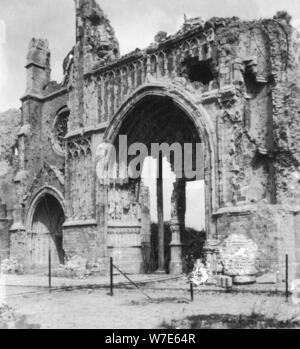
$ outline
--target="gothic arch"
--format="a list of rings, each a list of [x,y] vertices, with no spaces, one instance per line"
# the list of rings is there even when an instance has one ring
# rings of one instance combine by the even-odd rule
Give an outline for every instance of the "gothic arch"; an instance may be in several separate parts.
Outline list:
[[[47,266],[49,259],[49,251],[51,251],[51,263],[56,266],[64,263],[63,234],[63,224],[65,220],[65,214],[64,203],[62,195],[53,187],[45,186],[36,194],[31,203],[27,218],[27,254],[29,262],[32,265],[43,267]]]
[[[38,191],[32,199],[29,205],[29,209],[27,214],[26,225],[27,231],[31,230],[32,223],[34,214],[38,205],[43,198],[47,195],[49,195],[53,197],[57,200],[65,214],[65,204],[63,195],[55,188],[51,186],[44,186]]]
[[[175,105],[189,117],[198,133],[200,138],[205,146],[205,171],[206,193],[206,227],[209,237],[215,237],[215,226],[213,218],[213,212],[217,211],[218,207],[218,175],[217,160],[216,153],[217,141],[213,123],[209,115],[202,104],[196,102],[191,94],[190,94],[183,88],[173,85],[151,84],[147,84],[136,90],[120,107],[110,122],[104,136],[104,142],[113,143],[118,135],[122,124],[138,104],[145,98],[151,96],[158,96],[170,98]]]

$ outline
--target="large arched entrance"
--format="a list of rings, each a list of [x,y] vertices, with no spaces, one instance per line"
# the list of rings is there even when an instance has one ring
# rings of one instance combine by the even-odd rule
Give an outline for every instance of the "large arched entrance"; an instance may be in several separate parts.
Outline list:
[[[206,236],[212,232],[212,220],[214,169],[213,152],[209,137],[209,130],[205,128],[203,118],[197,109],[190,108],[181,100],[162,91],[140,93],[121,108],[107,130],[104,141],[114,144],[117,153],[118,173],[124,175],[125,170],[127,179],[111,183],[108,196],[108,246],[111,250],[110,255],[116,257],[120,265],[133,270],[146,270],[142,267],[132,268],[135,262],[141,261],[144,265],[151,261],[151,256],[156,255],[156,268],[160,271],[168,271],[174,274],[184,271],[184,261],[192,252],[189,247],[199,244],[198,255],[193,257],[200,257],[204,234],[195,236],[195,230],[188,235],[186,227],[186,188],[188,183],[201,179],[205,184],[205,194],[195,199],[193,210],[197,213],[194,207],[199,207],[198,215],[204,215],[204,224]],[[157,216],[157,233],[154,239],[156,245],[153,245],[153,231],[147,227],[143,226],[143,222],[150,223],[143,215],[144,209],[143,202],[140,198],[144,191],[142,178],[143,160],[137,167],[131,168],[131,161],[141,153],[131,154],[131,146],[142,143],[150,156],[156,161],[158,168],[162,168],[162,162],[167,161],[175,178],[170,203],[164,204],[163,171],[157,171],[156,186]],[[152,144],[167,144],[170,150],[169,156],[165,157],[160,153],[153,154]],[[178,157],[174,156],[174,148],[182,150],[181,167],[177,164]],[[122,142],[120,137],[126,136],[126,148]],[[166,209],[170,211],[170,217],[166,223]],[[142,253],[140,257],[137,247],[142,246]],[[124,166],[124,154],[124,150],[128,151]],[[185,152],[185,145],[190,145],[189,151]],[[139,177],[135,176],[137,171],[141,173]],[[126,253],[124,247],[123,243],[127,243]],[[188,163],[188,171],[184,168]],[[205,212],[200,212],[202,206]],[[195,237],[195,242],[189,241]],[[193,178],[193,173],[198,175]],[[115,243],[118,238],[120,243]],[[134,235],[134,240],[130,241]]]
[[[59,201],[53,195],[46,193],[40,197],[35,204],[35,208],[33,214],[31,224],[31,234],[29,243],[30,257],[31,264],[37,266],[44,266],[48,264],[49,249],[51,252],[51,258],[53,266],[54,265],[64,264],[63,237],[62,227],[65,220],[65,217],[63,209]]]

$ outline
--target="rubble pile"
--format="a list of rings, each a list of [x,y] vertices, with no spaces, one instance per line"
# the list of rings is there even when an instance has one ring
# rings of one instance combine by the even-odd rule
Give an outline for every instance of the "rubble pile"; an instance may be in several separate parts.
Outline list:
[[[60,277],[65,277],[74,278],[78,277],[80,278],[84,278],[90,275],[91,275],[91,270],[88,269],[87,259],[84,258],[79,256],[74,256],[68,260],[64,265],[60,265],[58,269],[53,272],[53,276]]]
[[[194,268],[190,275],[190,280],[195,286],[199,286],[204,285],[211,279],[209,271],[203,263],[199,260],[197,260],[195,264]]]
[[[16,313],[14,309],[4,304],[5,305],[0,305],[0,329],[36,329],[40,328],[40,326],[36,324],[29,324],[27,319],[25,315],[20,315]]]
[[[4,274],[16,274],[21,275],[24,273],[24,269],[22,264],[18,262],[18,260],[14,258],[9,258],[11,259],[5,259],[1,264],[1,272]]]

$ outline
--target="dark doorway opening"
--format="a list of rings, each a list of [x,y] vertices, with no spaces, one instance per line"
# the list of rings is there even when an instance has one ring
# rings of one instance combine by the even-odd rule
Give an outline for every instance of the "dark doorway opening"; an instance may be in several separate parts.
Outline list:
[[[65,218],[64,212],[60,204],[56,198],[49,194],[47,194],[41,198],[37,206],[33,216],[30,244],[31,264],[39,266],[47,265],[48,263],[49,250],[51,251],[52,263],[55,265],[64,264],[63,235],[62,229]]]

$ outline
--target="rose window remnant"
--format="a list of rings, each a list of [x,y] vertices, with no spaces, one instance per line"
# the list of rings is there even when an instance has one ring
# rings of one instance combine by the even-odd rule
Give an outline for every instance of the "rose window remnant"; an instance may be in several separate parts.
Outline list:
[[[54,128],[55,149],[59,152],[64,152],[65,146],[65,137],[67,133],[68,129],[69,110],[65,109],[64,110],[60,112],[57,116],[55,121]]]

